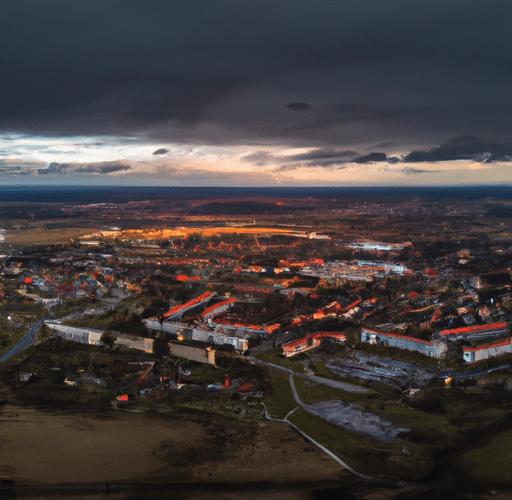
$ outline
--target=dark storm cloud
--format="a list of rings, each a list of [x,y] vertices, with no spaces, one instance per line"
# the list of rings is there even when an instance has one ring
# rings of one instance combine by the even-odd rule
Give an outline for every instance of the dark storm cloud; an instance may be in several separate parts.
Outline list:
[[[30,174],[30,171],[28,171],[18,166],[12,167],[4,168],[0,166],[0,176],[7,175],[21,175]]]
[[[407,168],[402,169],[402,172],[407,175],[414,175],[426,173],[439,172],[436,170],[430,170],[418,169],[409,167],[405,167]]]
[[[120,162],[104,162],[106,163],[94,164],[90,164],[78,167],[76,170],[77,173],[85,173],[108,174],[123,171],[127,171],[131,170],[131,166]]]
[[[241,158],[241,161],[245,163],[250,163],[256,166],[260,166],[261,167],[266,166],[270,164],[274,164],[278,161],[277,157],[273,154],[265,151],[259,151],[252,153]]]
[[[296,102],[292,103],[291,103],[285,107],[288,109],[298,111],[303,111],[311,109],[311,106],[306,103]]]
[[[164,148],[161,148],[156,150],[151,154],[156,155],[164,155],[169,152],[169,150]]]
[[[316,149],[305,153],[293,155],[290,155],[286,157],[289,161],[301,161],[314,162],[319,161],[330,160],[337,161],[343,159],[346,161],[346,158],[359,154],[358,153],[350,150],[341,150],[341,151],[321,149]]]
[[[46,169],[39,169],[37,172],[41,175],[60,175],[83,174],[101,174],[103,175],[123,171],[125,172],[131,170],[131,166],[123,161],[114,161],[112,162],[102,162],[86,164],[58,163],[54,162],[49,164]]]
[[[330,167],[334,165],[340,165],[348,162],[350,158],[355,156],[359,153],[349,150],[337,150],[317,148],[306,153],[301,153],[290,155],[275,155],[269,152],[263,151],[259,151],[242,157],[241,161],[252,164],[255,166],[266,166],[279,164],[280,171],[294,169],[301,167]]]
[[[471,160],[483,163],[508,162],[512,160],[512,143],[506,142],[501,143],[487,140],[468,135],[463,135],[455,138],[436,148],[426,151],[413,151],[404,157],[403,161],[411,163],[424,162],[432,162],[462,160]]]
[[[286,143],[293,146],[354,148],[391,141],[404,145],[439,143],[464,131],[495,137],[512,135],[512,101],[508,84],[512,77],[512,45],[509,41],[510,0],[465,0],[417,2],[401,0],[354,2],[313,2],[309,0],[262,0],[258,2],[188,0],[184,2],[113,0],[94,2],[86,0],[20,0],[2,3],[0,10],[0,111],[0,130],[64,135],[77,134],[131,134],[175,141],[209,143]]]
[[[396,163],[398,160],[398,158],[390,158],[384,153],[371,153],[366,155],[357,157],[352,160],[354,163],[358,163],[362,164],[367,163],[382,163],[380,162]]]

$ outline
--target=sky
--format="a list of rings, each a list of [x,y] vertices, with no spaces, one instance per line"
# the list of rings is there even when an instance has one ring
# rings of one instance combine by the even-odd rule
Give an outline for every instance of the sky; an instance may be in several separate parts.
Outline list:
[[[512,14],[510,0],[304,0],[100,0],[19,0],[0,4],[0,185],[158,185],[181,186],[381,186],[512,184],[512,44],[509,39]]]

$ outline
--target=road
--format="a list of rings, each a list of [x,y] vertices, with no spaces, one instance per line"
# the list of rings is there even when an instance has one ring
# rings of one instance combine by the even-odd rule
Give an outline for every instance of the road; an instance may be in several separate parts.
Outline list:
[[[248,359],[256,363],[266,365],[286,372],[293,376],[297,376],[307,378],[318,384],[323,384],[341,390],[348,392],[360,393],[364,393],[368,392],[368,389],[355,385],[325,378],[314,375],[296,373],[292,370],[282,366],[260,360],[251,356],[247,356]],[[295,398],[298,403],[302,405],[295,390],[295,387],[292,383],[292,390],[294,393]]]
[[[293,370],[277,365],[252,358],[250,358],[252,361],[279,369],[286,372],[290,375],[289,382],[296,403],[308,412],[323,418],[322,412],[318,412],[312,411],[312,405],[304,404],[301,400],[296,389],[294,381],[294,376],[302,376],[320,383],[327,383],[327,385],[351,392],[367,392],[366,389],[348,384],[305,374],[296,374]],[[401,487],[405,486],[405,482],[380,478],[359,472],[354,469],[327,448],[322,445],[307,434],[295,424],[291,422],[288,418],[297,408],[289,412],[284,419],[276,419],[269,416],[265,405],[265,419],[278,422],[285,422],[291,426],[312,443],[327,454],[337,462],[344,468],[355,475],[367,480]],[[332,422],[336,425],[341,425],[336,422]]]
[[[0,363],[6,360],[22,351],[31,345],[40,329],[43,323],[43,319],[39,319],[21,340],[5,354],[0,358]]]
[[[295,400],[299,406],[309,413],[317,416],[335,425],[354,431],[369,435],[378,440],[390,441],[394,439],[402,432],[408,432],[409,429],[397,427],[390,422],[383,420],[378,416],[367,412],[363,412],[355,405],[351,403],[346,403],[340,400],[326,401],[310,404],[306,404],[301,401],[295,386],[294,377],[296,376],[306,378],[314,382],[323,384],[348,392],[363,393],[368,391],[367,389],[342,382],[336,381],[313,375],[303,374],[298,374],[287,368],[252,358],[255,361],[287,372],[290,376],[290,385]]]
[[[490,368],[480,369],[481,370],[476,369],[472,370],[457,372],[448,372],[438,373],[437,378],[440,379],[445,379],[449,377],[455,380],[467,379],[480,376],[484,376],[490,373],[497,371],[506,370],[510,369],[510,364],[504,364],[499,366]]]

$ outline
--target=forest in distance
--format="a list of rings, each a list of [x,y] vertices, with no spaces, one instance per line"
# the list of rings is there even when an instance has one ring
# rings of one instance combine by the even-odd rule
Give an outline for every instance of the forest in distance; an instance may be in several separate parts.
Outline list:
[[[402,187],[254,187],[232,187],[152,186],[45,186],[0,186],[0,202],[20,202],[29,201],[38,202],[93,203],[136,201],[142,199],[173,198],[213,198],[226,199],[242,197],[270,197],[305,198],[309,197],[325,199],[330,198],[352,198],[367,201],[377,198],[409,197],[417,195],[430,199],[457,199],[474,200],[490,197],[498,199],[508,200],[512,198],[512,186],[502,185],[491,186],[487,185],[476,186]]]

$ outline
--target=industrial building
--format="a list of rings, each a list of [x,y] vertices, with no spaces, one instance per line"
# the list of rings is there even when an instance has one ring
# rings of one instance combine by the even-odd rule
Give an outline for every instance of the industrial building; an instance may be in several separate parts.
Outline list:
[[[376,344],[383,343],[388,346],[419,352],[429,357],[442,358],[448,350],[448,341],[475,342],[486,340],[488,342],[478,345],[462,347],[463,358],[466,363],[471,363],[488,359],[494,357],[512,353],[512,338],[505,322],[497,323],[452,329],[439,331],[432,335],[432,341],[426,341],[402,335],[370,329],[365,327],[361,328],[361,341]]]
[[[53,331],[54,333],[63,338],[84,344],[97,345],[101,345],[101,337],[104,332],[100,330],[96,330],[87,328],[81,328],[64,325],[50,321],[45,321],[45,325]],[[127,335],[115,332],[117,339],[114,344],[117,346],[141,350],[147,353],[153,353],[153,339],[135,336]]]
[[[463,358],[466,363],[472,363],[490,358],[512,353],[512,337],[508,337],[508,338],[484,344],[474,347],[463,347]]]
[[[384,344],[391,347],[419,352],[427,356],[432,357],[439,358],[443,357],[447,350],[447,346],[445,342],[439,340],[427,341],[403,335],[387,332],[375,330],[365,327],[361,327],[361,342],[368,342],[371,344]]]
[[[161,323],[153,320],[144,320],[145,326],[149,329],[175,334],[180,341],[185,341],[201,342],[213,346],[215,345],[220,346],[225,344],[232,345],[235,350],[241,353],[245,352],[248,348],[248,336],[243,334],[237,335],[230,334],[231,330],[226,332],[214,331],[190,327],[185,324],[176,322],[165,322]]]
[[[468,339],[472,340],[489,339],[502,337],[510,335],[506,322],[500,322],[498,323],[494,323],[479,325],[443,330],[433,334],[433,338],[445,338],[451,340],[455,340]]]

